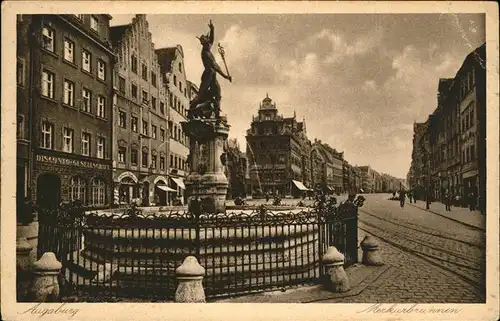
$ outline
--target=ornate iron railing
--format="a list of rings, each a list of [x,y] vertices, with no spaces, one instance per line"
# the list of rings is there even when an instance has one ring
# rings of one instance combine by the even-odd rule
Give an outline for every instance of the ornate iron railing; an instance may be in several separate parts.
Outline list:
[[[199,211],[195,213],[174,211],[150,213],[135,207],[130,207],[119,213],[86,212],[77,205],[40,213],[40,232],[39,253],[52,250],[63,263],[63,272],[68,284],[77,289],[88,290],[101,296],[110,291],[115,296],[153,296],[170,299],[174,297],[176,285],[175,269],[187,255],[195,255],[206,271],[203,285],[208,298],[284,288],[296,284],[313,283],[319,280],[323,272],[319,262],[329,246],[336,246],[346,257],[346,267],[357,262],[357,208],[363,205],[364,198],[351,199],[337,206],[336,200],[322,196],[317,199],[313,208],[285,212],[273,211],[263,206],[251,211],[230,212],[223,214],[210,214]]]

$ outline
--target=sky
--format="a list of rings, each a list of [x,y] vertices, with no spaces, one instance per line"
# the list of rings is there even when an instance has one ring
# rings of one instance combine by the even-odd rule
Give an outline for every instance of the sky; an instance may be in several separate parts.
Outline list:
[[[289,118],[295,111],[298,121],[305,119],[308,137],[312,141],[317,138],[344,153],[344,158],[352,165],[369,165],[379,172],[405,179],[410,166],[414,122],[424,122],[436,107],[438,78],[453,78],[468,54],[485,42],[485,20],[482,14],[229,14],[204,15],[192,14],[158,15],[146,15],[156,48],[172,47],[179,44],[183,47],[186,73],[189,80],[199,85],[203,68],[200,56],[201,47],[196,37],[207,32],[210,18],[215,27],[215,40],[225,48],[227,65],[233,80],[232,84],[219,76],[222,93],[222,114],[227,116],[230,127],[230,138],[236,138],[244,152],[246,144],[245,136],[253,115],[257,114],[259,103],[268,95],[277,105],[279,113]],[[114,15],[110,25],[129,24],[135,15]],[[225,68],[215,46],[213,51],[221,67]]]

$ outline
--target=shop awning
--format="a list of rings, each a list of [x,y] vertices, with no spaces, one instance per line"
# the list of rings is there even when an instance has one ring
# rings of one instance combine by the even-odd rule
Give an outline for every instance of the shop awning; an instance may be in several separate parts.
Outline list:
[[[175,192],[177,191],[165,185],[157,185],[158,188],[166,192]]]
[[[173,178],[172,176],[172,179],[178,186],[179,187],[182,189],[185,189],[185,186],[183,180],[180,178]]]
[[[360,189],[361,193],[364,193],[364,190],[362,189]]]
[[[292,180],[292,181],[297,188],[302,191],[308,191],[308,188],[305,187],[302,182],[294,180]]]

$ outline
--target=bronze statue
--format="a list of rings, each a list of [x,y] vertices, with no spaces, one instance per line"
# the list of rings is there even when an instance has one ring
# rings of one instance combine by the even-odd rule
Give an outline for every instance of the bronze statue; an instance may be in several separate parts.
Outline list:
[[[214,111],[216,119],[220,117],[220,109],[221,93],[220,86],[216,78],[217,73],[231,82],[232,78],[227,71],[227,64],[226,67],[226,74],[217,63],[211,51],[214,40],[214,28],[211,19],[209,25],[210,30],[208,34],[197,37],[202,45],[201,57],[205,69],[201,78],[201,82],[198,95],[190,102],[189,118],[206,116],[210,117],[207,112],[210,114]],[[219,51],[225,63],[224,50],[219,43]]]

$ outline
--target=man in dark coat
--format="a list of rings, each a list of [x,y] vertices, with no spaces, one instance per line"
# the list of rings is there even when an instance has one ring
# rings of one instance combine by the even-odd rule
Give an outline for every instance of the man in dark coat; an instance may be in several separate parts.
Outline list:
[[[400,203],[401,208],[403,208],[405,203],[406,194],[405,190],[401,189],[399,193],[399,197]]]

